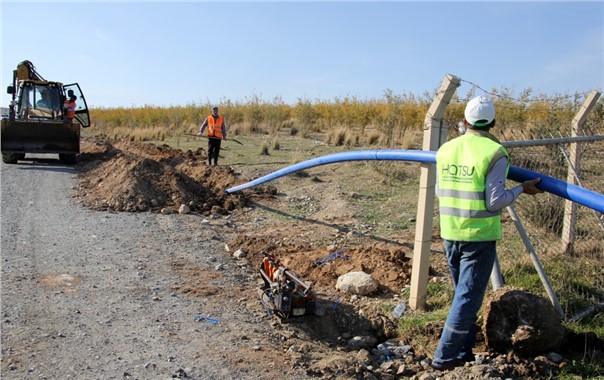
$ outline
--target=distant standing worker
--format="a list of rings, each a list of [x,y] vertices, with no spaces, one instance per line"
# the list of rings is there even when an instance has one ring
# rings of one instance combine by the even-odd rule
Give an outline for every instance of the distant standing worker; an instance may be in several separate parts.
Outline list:
[[[64,108],[64,120],[72,123],[75,116],[76,105],[76,101],[77,97],[71,93],[69,96],[69,98],[65,100],[63,108]]]
[[[217,165],[221,146],[221,141],[226,138],[226,124],[224,118],[218,114],[218,107],[214,106],[212,110],[212,114],[207,117],[202,124],[199,130],[198,135],[202,134],[207,127],[208,130],[207,134],[208,140],[208,165],[211,165],[212,161]]]
[[[488,98],[476,97],[468,102],[464,112],[465,134],[443,144],[436,154],[441,236],[444,241],[445,252],[454,285],[454,298],[444,326],[440,340],[432,360],[432,367],[441,370],[447,370],[476,359],[472,351],[476,338],[476,324],[477,314],[482,304],[496,255],[496,241],[501,239],[501,209],[511,204],[523,193],[532,195],[544,192],[536,187],[541,178],[526,181],[507,191],[505,187],[509,164],[509,153],[489,131],[495,125],[495,107]]]

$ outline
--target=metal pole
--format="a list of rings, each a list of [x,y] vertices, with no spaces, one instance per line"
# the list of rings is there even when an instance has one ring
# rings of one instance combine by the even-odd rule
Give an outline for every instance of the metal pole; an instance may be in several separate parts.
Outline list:
[[[591,136],[581,136],[554,138],[547,139],[529,140],[509,141],[505,141],[501,143],[505,148],[520,147],[531,146],[548,145],[565,143],[584,142],[589,142],[600,141],[604,140],[604,135],[595,135]]]
[[[495,259],[490,278],[491,283],[493,290],[496,290],[504,286],[504,280],[502,275],[501,272],[499,261],[497,256],[495,256]]]
[[[531,259],[535,267],[543,285],[555,309],[562,318],[566,318],[559,301],[551,286],[544,270],[538,258],[526,232],[512,205],[508,205],[507,209],[518,230],[519,233],[529,253]]]

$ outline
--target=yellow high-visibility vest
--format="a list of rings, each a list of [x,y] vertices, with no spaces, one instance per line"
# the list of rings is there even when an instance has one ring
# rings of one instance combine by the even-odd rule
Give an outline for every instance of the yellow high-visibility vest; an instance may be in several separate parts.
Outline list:
[[[486,132],[473,130],[442,145],[436,154],[441,236],[444,239],[456,241],[491,241],[501,239],[501,211],[492,212],[487,209],[485,199],[486,177],[488,171],[495,161],[505,155],[509,159],[509,153],[494,136]]]

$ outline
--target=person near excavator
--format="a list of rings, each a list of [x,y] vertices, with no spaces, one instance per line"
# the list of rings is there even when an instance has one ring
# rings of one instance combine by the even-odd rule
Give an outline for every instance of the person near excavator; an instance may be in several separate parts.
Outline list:
[[[536,177],[510,189],[505,188],[509,164],[509,153],[489,131],[495,126],[495,106],[488,98],[478,96],[469,101],[465,108],[463,121],[466,131],[463,135],[443,144],[436,153],[437,183],[437,192],[439,203],[441,236],[444,241],[445,253],[454,285],[454,297],[437,347],[434,353],[431,367],[440,370],[448,370],[475,359],[472,351],[476,338],[476,326],[477,314],[482,304],[496,256],[496,241],[501,239],[501,209],[510,205],[523,193],[532,195],[544,192],[535,186],[542,180]]]
[[[68,122],[73,122],[73,120],[75,116],[76,105],[76,101],[77,97],[73,94],[70,94],[68,99],[65,100],[63,108],[64,108],[64,120]]]
[[[226,123],[223,116],[219,115],[217,106],[212,107],[212,114],[207,117],[202,124],[197,135],[202,135],[205,129],[207,128],[208,146],[208,165],[211,165],[213,160],[215,167],[217,164],[221,147],[221,141],[226,139]]]

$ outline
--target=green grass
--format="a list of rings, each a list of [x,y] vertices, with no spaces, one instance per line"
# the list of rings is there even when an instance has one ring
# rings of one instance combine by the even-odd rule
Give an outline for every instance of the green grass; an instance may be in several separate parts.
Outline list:
[[[407,344],[411,344],[418,354],[429,354],[435,350],[442,324],[447,316],[448,308],[446,309],[440,309],[432,311],[418,311],[406,314],[398,320],[398,334]]]
[[[403,231],[415,228],[415,219],[417,211],[417,198],[418,178],[414,174],[419,172],[419,167],[415,165],[406,165],[402,163],[397,166],[390,165],[386,162],[373,162],[366,163],[354,163],[354,169],[358,177],[349,184],[342,187],[352,195],[349,202],[359,209],[357,216],[362,224],[373,226],[373,232],[382,235],[390,235],[397,234]]]
[[[604,379],[604,365],[601,360],[589,356],[585,358],[572,360],[570,364],[561,370],[557,377],[559,380],[571,380],[594,379]]]
[[[448,308],[446,309],[440,309],[429,312],[416,312],[405,316],[405,318],[401,318],[398,323],[399,331],[402,336],[419,335],[425,335],[426,331],[426,327],[433,323],[443,322],[447,318]]]
[[[436,311],[445,309],[448,311],[450,305],[454,294],[453,289],[451,284],[447,282],[440,282],[436,283],[429,283],[427,287],[427,309]]]
[[[501,270],[506,284],[513,284],[513,286],[525,289],[538,294],[544,293],[543,286],[538,274],[529,258],[517,260],[516,265],[511,267],[506,270]]]
[[[429,283],[427,289],[427,297],[428,301],[425,310],[419,310],[408,313],[402,318],[398,319],[398,333],[405,340],[427,351],[432,351],[437,341],[439,332],[442,324],[446,318],[449,310],[453,294],[453,290],[449,283]],[[405,288],[401,295],[404,299],[408,299],[410,294],[410,288]],[[392,306],[389,306],[389,314],[392,310]]]
[[[602,311],[590,317],[578,322],[567,323],[566,326],[569,329],[578,333],[583,333],[592,332],[596,334],[600,339],[604,339],[604,312]]]

